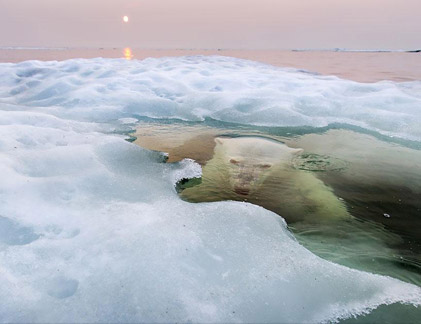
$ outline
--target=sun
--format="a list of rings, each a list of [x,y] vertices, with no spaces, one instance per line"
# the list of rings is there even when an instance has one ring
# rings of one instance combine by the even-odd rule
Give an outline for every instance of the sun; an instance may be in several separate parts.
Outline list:
[[[128,23],[129,21],[129,17],[127,16],[123,16],[123,22]]]

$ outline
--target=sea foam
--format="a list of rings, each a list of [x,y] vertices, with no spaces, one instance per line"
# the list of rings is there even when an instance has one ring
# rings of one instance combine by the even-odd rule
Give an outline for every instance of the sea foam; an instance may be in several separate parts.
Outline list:
[[[398,302],[421,305],[421,288],[395,279],[351,269],[323,260],[299,245],[287,228],[282,218],[260,207],[246,203],[228,202],[191,204],[179,199],[174,186],[180,179],[200,176],[200,167],[191,159],[177,163],[165,163],[165,154],[143,149],[125,141],[124,136],[115,135],[115,130],[133,120],[133,116],[172,117],[195,120],[208,117],[229,121],[282,125],[311,124],[317,125],[340,119],[393,133],[413,137],[419,137],[417,106],[421,99],[416,94],[417,83],[400,85],[388,82],[370,85],[273,68],[255,63],[220,57],[197,57],[131,61],[98,59],[57,62],[30,62],[0,65],[0,298],[0,322],[327,322],[365,313],[380,305]],[[408,122],[413,128],[398,128]]]

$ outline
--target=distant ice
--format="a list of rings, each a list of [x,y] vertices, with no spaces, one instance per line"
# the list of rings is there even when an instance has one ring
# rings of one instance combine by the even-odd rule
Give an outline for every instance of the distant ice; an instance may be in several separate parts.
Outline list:
[[[356,52],[377,53],[392,53],[398,52],[396,53],[408,52],[412,52],[415,50],[401,49],[360,49],[340,48],[326,48],[322,49],[312,48],[304,48],[302,49],[294,49],[291,51],[300,52],[310,52],[314,51],[331,52]]]
[[[245,203],[229,202],[191,204],[179,199],[174,186],[180,179],[201,176],[200,166],[191,159],[172,164],[163,163],[165,155],[135,146],[116,133],[121,124],[134,116],[169,117],[197,120],[206,117],[245,123],[285,125],[322,125],[339,120],[406,137],[420,138],[420,83],[397,84],[390,82],[366,85],[330,77],[320,77],[235,59],[216,57],[188,57],[131,61],[104,59],[45,62],[30,61],[18,64],[0,64],[0,322],[327,322],[367,312],[380,305],[398,302],[421,305],[421,288],[395,279],[354,270],[322,260],[298,244],[280,217],[260,207]]]
[[[66,50],[70,48],[64,47],[46,47],[28,46],[0,46],[0,50]]]

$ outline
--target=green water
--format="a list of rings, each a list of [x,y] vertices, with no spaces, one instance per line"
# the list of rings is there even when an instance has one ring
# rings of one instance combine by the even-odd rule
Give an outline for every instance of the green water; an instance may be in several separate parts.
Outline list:
[[[421,151],[409,141],[403,145],[385,137],[362,133],[347,129],[326,129],[322,131],[312,132],[306,129],[296,132],[291,129],[269,129],[217,125],[213,153],[203,165],[203,178],[185,181],[178,186],[180,197],[191,202],[231,200],[245,201],[262,206],[283,217],[299,242],[314,253],[325,259],[353,268],[394,277],[421,286],[421,191]],[[407,322],[421,322],[421,309],[401,304],[381,307],[368,315],[349,320],[346,322],[388,322],[392,323]],[[185,156],[200,160],[193,148],[184,152]],[[178,132],[188,131],[186,126],[178,124],[174,129]],[[166,125],[167,132],[165,136],[173,136]]]
[[[191,186],[179,192],[183,199],[193,202],[232,200],[246,201],[260,205],[284,217],[298,240],[310,250],[322,257],[344,265],[372,272],[389,275],[421,286],[420,238],[418,230],[420,221],[419,212],[421,205],[419,193],[415,188],[403,190],[403,184],[416,186],[413,176],[407,166],[405,170],[412,179],[402,179],[398,182],[388,183],[387,172],[394,167],[389,160],[383,168],[377,163],[373,164],[364,156],[365,174],[358,163],[340,158],[312,154],[310,159],[308,153],[294,154],[290,161],[271,165],[270,169],[263,164],[268,161],[268,157],[261,156],[253,161],[250,144],[246,144],[244,149],[248,151],[241,166],[234,158],[241,159],[239,152],[229,152],[232,148],[223,153],[225,144],[215,147],[215,155],[203,168],[203,175],[200,183],[196,180],[186,184]],[[371,168],[382,168],[382,179],[378,179]],[[272,140],[255,138],[259,147],[266,145],[265,141]],[[418,158],[419,151],[414,151],[414,159]],[[237,139],[225,139],[226,143]],[[270,146],[269,150],[272,154],[274,148]],[[232,163],[233,158],[237,164]]]

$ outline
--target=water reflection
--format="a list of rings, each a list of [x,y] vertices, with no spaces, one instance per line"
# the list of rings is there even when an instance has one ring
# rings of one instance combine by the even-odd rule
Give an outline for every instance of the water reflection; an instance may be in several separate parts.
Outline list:
[[[131,49],[127,47],[128,48],[124,48],[123,53],[124,58],[128,60],[131,60],[133,57],[132,51]]]
[[[152,124],[143,124],[136,132],[138,144],[149,149],[168,152],[170,163],[188,157],[200,162],[203,166],[201,179],[180,183],[177,188],[181,197],[190,202],[205,202],[229,200],[247,201],[273,211],[286,219],[288,226],[300,243],[314,253],[326,259],[349,267],[394,277],[421,286],[421,237],[419,233],[421,202],[420,198],[421,188],[421,151],[381,141],[371,136],[345,130],[331,130],[327,132],[288,137],[281,137],[271,134],[238,129],[214,128],[181,124]]]

